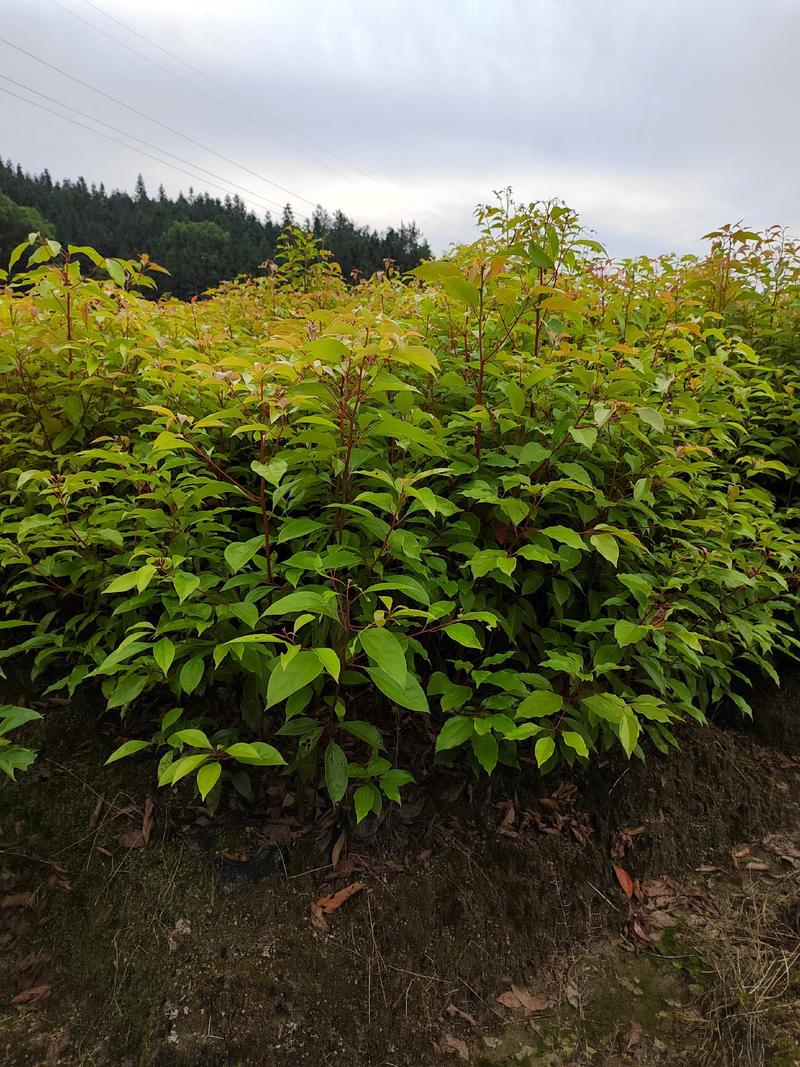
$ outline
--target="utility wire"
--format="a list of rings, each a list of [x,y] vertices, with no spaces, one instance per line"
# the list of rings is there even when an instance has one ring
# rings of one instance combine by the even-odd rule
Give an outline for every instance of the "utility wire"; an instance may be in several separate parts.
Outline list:
[[[309,144],[373,182],[381,184],[382,180],[369,173],[306,135],[277,116],[254,103],[231,87],[219,81],[212,76],[183,59],[163,46],[88,0],[80,0],[87,6],[170,58],[195,74],[245,103],[262,114],[273,122],[288,130]],[[55,4],[58,0],[52,0]]]
[[[208,170],[167,150],[118,127],[99,119],[27,85],[0,73],[0,79],[37,96],[99,125],[111,130],[120,135],[144,145],[217,180],[221,181],[246,194],[257,201],[261,201],[266,205],[282,209],[283,205],[260,194],[248,189],[229,179]]]
[[[393,185],[367,171],[327,148],[238,92],[180,57],[162,45],[138,31],[125,22],[99,7],[90,0],[81,0],[82,3],[103,16],[200,77],[240,100],[273,122],[278,124],[306,142],[376,184],[389,188]],[[264,125],[236,110],[225,103],[169,70],[161,64],[100,29],[92,23],[66,8],[59,0],[51,0],[55,5],[158,68],[165,71],[197,91],[202,93],[246,120],[264,129]],[[425,207],[417,212],[438,221],[454,234],[459,235],[459,228],[452,221]],[[325,162],[289,142],[278,138],[310,158],[331,169]],[[411,210],[411,214],[418,213],[406,205],[405,210]],[[333,171],[341,176],[353,181],[338,171]],[[278,136],[268,129],[271,136]]]
[[[0,35],[0,42],[60,75],[123,108],[183,139],[199,148],[248,173],[266,183],[313,207],[318,206],[315,202],[291,189],[274,181],[236,161],[138,109],[50,63]]]
[[[324,167],[343,179],[352,183],[355,182],[352,178],[324,161],[271,130],[266,126],[232,106],[218,96],[208,92],[130,45],[102,29],[56,0],[49,0],[52,4],[101,35],[185,85],[247,122],[256,125],[270,136]]]
[[[159,163],[201,182],[205,181],[196,174],[129,144],[99,130],[95,129],[78,120],[71,118],[35,101],[28,99],[0,85],[0,91],[21,101],[57,117],[61,120],[69,122],[97,136],[103,137],[133,152],[147,157]],[[225,193],[230,191],[213,182],[206,182]]]

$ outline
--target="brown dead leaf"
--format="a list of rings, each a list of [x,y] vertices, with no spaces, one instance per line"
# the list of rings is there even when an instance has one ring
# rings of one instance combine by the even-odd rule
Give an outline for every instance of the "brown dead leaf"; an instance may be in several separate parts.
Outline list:
[[[654,943],[654,938],[647,932],[642,924],[635,918],[632,923],[632,931],[641,943],[649,947]]]
[[[347,844],[348,839],[346,830],[342,832],[333,846],[331,857],[331,862],[334,867],[337,867]]]
[[[324,915],[331,914],[338,910],[347,900],[357,893],[366,888],[366,883],[359,881],[349,884],[334,894],[319,898],[312,906],[317,906]]]
[[[63,1051],[68,1047],[71,1042],[69,1035],[65,1030],[52,1038],[48,1050],[46,1062],[47,1067],[54,1067]]]
[[[734,869],[738,870],[740,866],[739,861],[749,855],[751,851],[749,847],[745,847],[738,850],[733,849],[730,854]]]
[[[474,1026],[478,1025],[478,1021],[476,1018],[460,1009],[453,1004],[449,1004],[446,1010],[449,1015],[467,1022],[469,1025]]]
[[[0,899],[0,909],[6,909],[29,906],[33,903],[35,898],[32,892],[19,891],[7,894]]]
[[[91,834],[97,827],[102,809],[106,799],[102,795],[98,795],[93,811],[90,817],[88,829]]]
[[[52,987],[50,983],[46,982],[35,986],[30,987],[18,993],[12,998],[10,1003],[16,1006],[20,1009],[26,1010],[32,1007],[39,1002],[49,996]]]
[[[746,870],[756,872],[768,871],[770,870],[769,864],[759,861],[751,861],[746,864]]]
[[[632,898],[634,889],[634,884],[632,878],[625,869],[618,865],[614,864],[613,869],[619,884],[628,899]]]
[[[564,988],[564,991],[567,1002],[575,1009],[580,1009],[581,1005],[581,998],[577,986],[572,982],[567,982]]]
[[[154,824],[154,802],[152,796],[147,796],[145,800],[142,830],[143,846],[148,846]]]
[[[509,802],[503,817],[499,825],[499,828],[510,828],[514,823],[516,819],[516,813],[513,804]]]
[[[116,841],[123,847],[130,849],[144,847],[145,843],[141,829],[126,832],[115,836]]]
[[[445,1033],[442,1037],[440,1048],[441,1052],[451,1052],[457,1054],[462,1061],[469,1061],[469,1053],[467,1045],[464,1041],[449,1033]]]
[[[635,1021],[631,1021],[625,1036],[626,1045],[626,1049],[630,1049],[639,1044],[641,1037],[642,1029],[640,1024]]]
[[[497,1001],[504,1006],[512,1010],[529,1014],[544,1011],[552,1007],[553,1002],[550,998],[534,995],[524,988],[512,984],[510,989],[497,997]]]
[[[322,933],[327,934],[331,932],[331,927],[326,918],[318,902],[312,902],[310,906],[310,913],[312,925]]]
[[[800,862],[800,850],[795,843],[787,836],[775,834],[765,836],[761,842],[764,847],[784,861],[793,866],[797,866]]]

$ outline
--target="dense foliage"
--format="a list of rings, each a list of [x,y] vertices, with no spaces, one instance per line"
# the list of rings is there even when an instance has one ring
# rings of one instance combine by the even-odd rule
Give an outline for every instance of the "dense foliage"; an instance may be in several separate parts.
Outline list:
[[[687,716],[700,721],[727,695],[749,714],[743,693],[756,669],[774,674],[774,655],[795,652],[800,542],[793,490],[798,464],[798,248],[778,229],[759,235],[728,227],[713,233],[709,255],[612,262],[564,205],[551,203],[483,208],[478,241],[401,279],[382,273],[351,288],[302,230],[285,233],[277,270],[265,277],[221,286],[211,300],[195,304],[144,301],[134,290],[152,284],[150,260],[114,260],[42,239],[15,252],[20,264],[0,298],[0,597],[10,658],[28,656],[55,691],[98,686],[128,739],[113,756],[157,752],[162,785],[190,776],[212,805],[226,780],[248,796],[250,766],[281,766],[307,781],[323,779],[334,804],[352,794],[359,818],[399,795],[413,768],[465,758],[477,773],[519,763],[547,770],[620,746],[630,756],[675,746],[674,725]]]
[[[20,166],[0,160],[0,262],[6,262],[13,248],[31,231],[41,231],[66,243],[94,246],[110,256],[128,258],[147,250],[171,272],[159,278],[159,289],[182,298],[198,295],[223,280],[257,272],[261,264],[275,259],[282,233],[296,223],[290,206],[285,208],[281,219],[259,218],[236,196],[221,199],[191,192],[171,200],[161,187],[155,197],[150,197],[140,176],[133,194],[88,185],[83,178],[54,182],[47,171],[39,175],[26,174]],[[408,271],[432,253],[413,222],[380,233],[353,222],[340,211],[332,214],[318,207],[307,225],[316,239],[323,241],[349,282],[354,271],[367,276],[384,268],[385,260],[390,259],[400,271]]]

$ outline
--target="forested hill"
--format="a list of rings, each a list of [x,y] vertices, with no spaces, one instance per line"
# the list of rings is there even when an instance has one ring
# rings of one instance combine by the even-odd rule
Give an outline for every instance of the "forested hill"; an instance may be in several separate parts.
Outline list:
[[[280,220],[258,217],[236,196],[221,199],[191,192],[171,200],[162,189],[150,197],[140,175],[133,194],[117,191],[107,192],[104,186],[87,185],[85,179],[53,181],[47,170],[38,175],[25,174],[19,165],[0,161],[0,263],[6,262],[12,248],[32,229],[41,229],[65,243],[91,245],[109,256],[129,258],[145,250],[171,272],[161,287],[185,298],[236,275],[253,273],[263,261],[274,258],[278,239],[284,225],[300,223],[287,205]],[[332,214],[318,207],[309,222],[314,232],[332,252],[347,279],[354,269],[368,275],[383,267],[385,258],[392,259],[400,270],[408,270],[432,252],[414,223],[380,232],[358,225],[339,211]]]

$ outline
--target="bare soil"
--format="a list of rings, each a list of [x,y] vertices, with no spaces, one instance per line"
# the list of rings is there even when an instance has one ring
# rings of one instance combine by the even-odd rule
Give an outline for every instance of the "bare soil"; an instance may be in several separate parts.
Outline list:
[[[53,1064],[105,1067],[212,1067],[216,1065],[406,1067],[465,1062],[476,1064],[800,1064],[800,986],[795,965],[800,945],[800,762],[732,729],[686,729],[680,753],[667,759],[651,751],[646,764],[611,760],[584,774],[541,781],[531,773],[466,784],[459,769],[441,772],[380,823],[361,830],[320,806],[301,813],[289,783],[281,782],[249,808],[232,804],[212,820],[184,794],[156,793],[147,759],[102,767],[111,742],[102,729],[84,730],[86,710],[50,704],[37,737],[40,759],[18,785],[0,785],[0,1062],[11,1067]],[[364,883],[335,909],[341,889]]]

